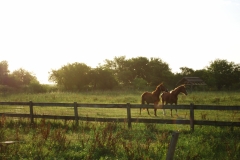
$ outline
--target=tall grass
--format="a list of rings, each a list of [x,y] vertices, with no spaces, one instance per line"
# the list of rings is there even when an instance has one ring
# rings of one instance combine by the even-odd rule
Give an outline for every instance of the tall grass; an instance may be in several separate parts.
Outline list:
[[[240,147],[240,142],[239,127],[232,131],[227,127],[209,127],[201,126],[194,132],[190,132],[186,126],[180,125],[141,124],[137,123],[133,125],[132,129],[128,129],[127,124],[114,123],[82,122],[77,127],[73,121],[57,121],[55,122],[42,119],[31,125],[28,119],[24,119],[14,122],[13,120],[2,118],[0,131],[1,135],[1,141],[11,140],[18,141],[13,144],[1,144],[0,151],[0,155],[1,159],[90,159],[161,159],[165,159],[169,144],[172,132],[177,130],[180,134],[175,153],[175,159],[238,159],[240,155],[239,151]]]
[[[173,130],[180,132],[175,154],[174,159],[178,160],[187,159],[217,159],[236,160],[240,158],[240,128],[223,127],[205,126],[196,126],[194,132],[190,132],[189,126],[174,124],[170,125],[166,124],[152,124],[132,123],[132,129],[128,129],[127,123],[108,122],[110,123],[92,122],[86,122],[80,121],[78,127],[74,121],[37,119],[32,125],[29,119],[25,118],[16,119],[4,117],[0,117],[0,142],[15,141],[15,143],[10,144],[0,143],[0,159],[82,159],[86,160],[99,159],[125,159],[166,159],[166,155]],[[19,101],[48,102],[107,103],[140,103],[140,96],[143,91],[125,92],[98,91],[100,92],[70,93],[55,92],[47,94],[29,94],[1,95],[1,101]],[[234,92],[192,92],[187,96],[179,95],[179,104],[188,104],[192,103],[197,104],[228,105],[239,105],[240,101],[240,93]],[[200,111],[195,115],[199,119],[215,119],[240,121],[239,113],[220,111]],[[101,112],[100,110],[94,111],[87,108],[78,113],[85,115],[92,113],[92,116],[117,116],[121,117],[126,115],[126,111],[112,110]],[[158,111],[159,117],[149,116],[146,111],[139,115],[139,109],[132,112],[134,117],[169,118],[162,115],[161,110]],[[188,118],[188,111],[183,110],[179,110],[179,117],[174,115],[173,119],[182,118]],[[56,108],[52,107],[44,108],[39,107],[36,112],[42,113],[49,109],[51,113],[56,113]],[[15,107],[11,112],[29,112],[23,108],[20,109]],[[0,112],[9,111],[7,106],[0,106]],[[68,111],[71,115],[74,112],[64,109],[57,112],[64,114]]]
[[[139,104],[141,101],[140,97],[143,91],[100,91],[78,92],[53,92],[49,93],[29,94],[25,93],[15,94],[0,94],[1,101],[17,101],[15,102],[23,101],[46,102],[67,102],[90,103],[135,103]],[[209,104],[232,105],[239,105],[240,97],[240,92],[191,92],[186,96],[179,93],[178,100],[178,104],[188,104],[192,103],[197,104]]]

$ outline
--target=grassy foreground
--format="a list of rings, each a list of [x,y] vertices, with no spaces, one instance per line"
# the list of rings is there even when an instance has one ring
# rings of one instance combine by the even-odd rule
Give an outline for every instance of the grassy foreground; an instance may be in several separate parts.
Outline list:
[[[174,159],[213,159],[236,160],[240,158],[240,128],[235,127],[232,131],[230,127],[196,126],[194,132],[190,132],[189,126],[176,124],[172,125],[162,124],[148,124],[132,123],[132,129],[128,129],[127,124],[121,123],[80,122],[79,126],[75,125],[74,121],[52,120],[38,119],[34,124],[30,124],[29,118],[19,119],[0,117],[0,142],[13,141],[17,143],[10,144],[0,143],[0,159],[87,159],[117,159],[121,160],[130,159],[159,159],[165,159],[172,133],[177,130],[180,133],[175,153]],[[1,95],[1,101],[19,101],[48,102],[67,102],[90,103],[140,103],[140,96],[142,92],[138,91],[130,92],[112,92],[108,91],[104,92],[101,91],[97,92],[73,93],[26,94],[8,95]],[[201,104],[240,105],[240,93],[234,92],[192,92],[187,96],[179,95],[179,104]],[[240,117],[238,112],[212,112],[207,113],[207,119],[216,118],[229,120],[240,121]],[[156,118],[152,116],[147,115],[146,111],[143,111],[141,116],[139,114],[139,110],[137,110],[135,116]],[[7,106],[0,106],[0,112],[8,112]],[[124,115],[122,112],[110,112],[112,117],[113,113],[115,116]],[[99,111],[93,114],[100,116],[108,116],[108,114],[104,114]],[[164,118],[161,111],[158,111],[158,118]],[[180,116],[182,119],[186,111],[179,111]],[[198,114],[200,120],[204,111],[200,111]],[[56,110],[52,110],[51,113],[56,112]],[[15,108],[10,111],[15,111]]]

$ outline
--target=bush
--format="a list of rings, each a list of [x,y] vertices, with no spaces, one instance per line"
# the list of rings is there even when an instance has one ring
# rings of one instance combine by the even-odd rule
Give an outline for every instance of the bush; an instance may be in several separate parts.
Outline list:
[[[137,89],[143,89],[147,87],[147,81],[142,78],[135,78],[133,82],[134,87]]]
[[[10,91],[10,93],[14,91],[14,88],[10,87],[6,85],[0,85],[0,92],[3,93],[9,93]]]

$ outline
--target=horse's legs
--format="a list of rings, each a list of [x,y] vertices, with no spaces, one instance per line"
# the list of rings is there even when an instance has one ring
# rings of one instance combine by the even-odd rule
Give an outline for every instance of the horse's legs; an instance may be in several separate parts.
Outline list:
[[[148,108],[147,109],[148,115],[150,115]]]
[[[148,107],[147,109],[148,115],[150,115]],[[149,105],[148,101],[147,104]]]
[[[164,108],[163,111],[163,115],[166,115],[165,110]],[[164,106],[164,100],[162,103],[162,106]]]
[[[177,113],[177,109],[175,109],[177,116],[178,114]],[[177,105],[177,103],[174,104]]]
[[[150,115],[148,108],[147,109],[148,115]],[[140,114],[141,116],[141,112],[142,108],[140,108]],[[142,104],[145,104],[143,101]],[[149,104],[148,102],[147,104]]]
[[[154,103],[154,115],[157,116],[156,111],[157,113],[158,102],[156,103]]]
[[[156,111],[157,111],[158,103],[154,103],[154,115],[157,116]]]
[[[170,109],[171,113],[171,118],[172,116],[172,109]],[[169,104],[172,105],[172,103]]]
[[[142,103],[140,104],[145,104],[145,99],[144,101],[142,97]],[[144,108],[140,108],[140,116],[141,114],[141,110]]]
[[[171,111],[171,118],[172,116],[172,109],[170,109]]]
[[[141,104],[145,104],[145,101],[143,96],[142,94],[141,100]],[[141,116],[141,112],[142,108],[140,108],[140,114]]]
[[[171,118],[172,116],[172,108],[171,110]],[[177,109],[175,109],[176,113],[177,115]],[[177,103],[174,104],[177,105]],[[172,105],[172,104],[171,103],[171,105]]]

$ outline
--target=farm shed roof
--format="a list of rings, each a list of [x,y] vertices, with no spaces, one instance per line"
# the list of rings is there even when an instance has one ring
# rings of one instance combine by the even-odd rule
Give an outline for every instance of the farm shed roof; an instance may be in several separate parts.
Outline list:
[[[176,85],[182,85],[180,84],[191,85],[206,85],[206,84],[201,78],[197,77],[184,77],[179,81],[178,81]]]

